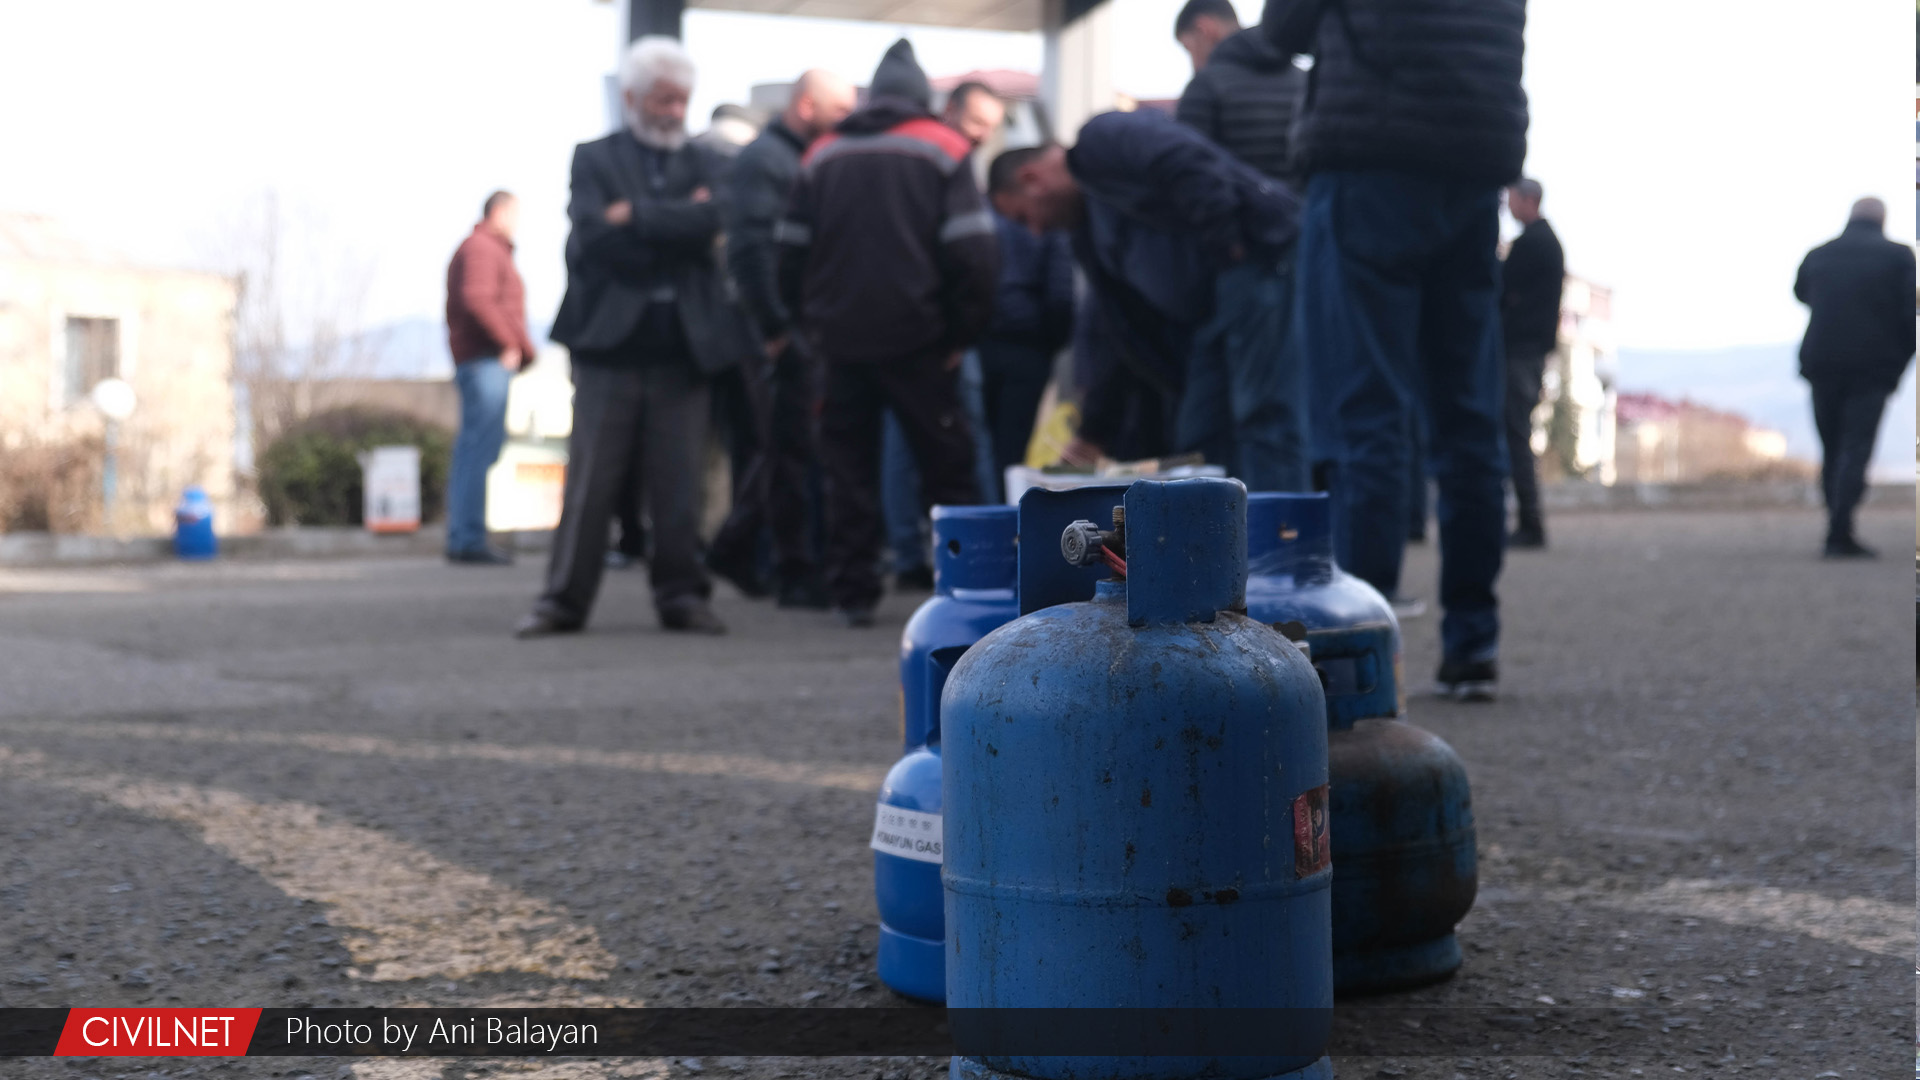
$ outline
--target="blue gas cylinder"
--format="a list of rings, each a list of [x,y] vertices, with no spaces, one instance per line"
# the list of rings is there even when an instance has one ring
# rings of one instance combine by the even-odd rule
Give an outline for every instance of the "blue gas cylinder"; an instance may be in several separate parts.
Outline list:
[[[1439,737],[1395,718],[1404,708],[1399,628],[1386,599],[1371,586],[1338,568],[1333,559],[1326,495],[1260,493],[1249,496],[1249,555],[1248,614],[1264,623],[1300,622],[1326,689],[1333,863],[1333,964],[1335,992],[1345,995],[1403,989],[1449,977],[1462,963],[1454,928],[1472,906],[1478,881],[1469,781],[1459,756]]]
[[[934,507],[935,595],[923,603],[906,624],[901,643],[902,717],[908,753],[887,775],[879,796],[872,840],[876,899],[881,918],[877,965],[882,982],[904,996],[935,1003],[944,1000],[943,901],[939,875],[941,859],[941,782],[939,700],[949,671],[964,651],[988,632],[1016,617],[1017,511],[1013,506]]]
[[[959,1047],[952,1075],[983,1078],[1315,1078],[1332,1076],[1324,1050],[1332,1001],[1324,700],[1319,679],[1301,651],[1272,627],[1240,614],[1247,576],[1245,491],[1236,480],[1134,482],[1110,531],[1081,520],[1065,530],[1059,553],[1048,550],[1041,512],[1059,493],[1029,492],[1021,503],[1021,618],[984,637],[955,665],[942,698],[948,1001]],[[1135,1009],[1137,1027],[1250,1010],[1287,1017],[1291,1032],[1261,1031],[1261,1049],[1219,1053],[1207,1037],[1166,1051],[1066,1050],[1084,1016]],[[1057,1038],[971,1049],[959,1026],[971,1015],[1016,1019],[1032,1009],[1067,1010]],[[1037,559],[1078,575],[1088,565],[1112,567],[1091,600],[1040,608]]]
[[[214,558],[217,553],[217,541],[214,530],[214,508],[204,489],[198,486],[191,486],[186,489],[175,511],[176,528],[174,545],[177,557],[187,560],[202,560]]]

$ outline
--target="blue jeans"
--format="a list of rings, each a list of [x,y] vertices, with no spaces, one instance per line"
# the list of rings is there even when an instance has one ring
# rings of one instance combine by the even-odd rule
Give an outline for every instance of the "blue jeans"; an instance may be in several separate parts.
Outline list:
[[[889,409],[884,420],[882,448],[882,499],[888,545],[895,572],[927,566],[927,538],[922,529],[921,477],[897,420]],[[985,413],[982,368],[978,352],[970,349],[964,356],[960,372],[960,395],[970,423],[975,447],[976,479],[983,502],[999,501],[1000,483],[995,474],[993,447]]]
[[[1452,661],[1491,660],[1498,654],[1498,610],[1494,587],[1503,558],[1507,461],[1503,432],[1505,374],[1499,338],[1498,185],[1380,170],[1316,173],[1308,185],[1302,216],[1297,306],[1315,399],[1331,424],[1321,444],[1331,456],[1328,473],[1337,557],[1343,566],[1390,596],[1399,590],[1409,507],[1409,432],[1415,409],[1424,421],[1430,471],[1437,481],[1443,652]]]
[[[495,357],[485,357],[457,364],[454,377],[461,408],[460,428],[454,444],[448,482],[446,552],[456,554],[480,550],[486,545],[486,473],[498,459],[505,440],[505,422],[510,374]]]
[[[1214,315],[1196,334],[1178,414],[1176,443],[1182,452],[1201,451],[1211,463],[1223,464],[1252,491],[1304,491],[1309,489],[1304,372],[1297,341],[1292,332],[1293,283],[1292,250],[1275,263],[1243,262],[1220,273],[1216,280]]]

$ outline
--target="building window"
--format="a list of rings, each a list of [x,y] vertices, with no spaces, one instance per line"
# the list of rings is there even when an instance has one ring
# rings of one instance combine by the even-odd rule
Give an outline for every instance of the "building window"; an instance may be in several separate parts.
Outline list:
[[[74,404],[85,398],[100,381],[120,375],[119,320],[107,318],[69,317],[66,321],[66,396],[68,404]]]

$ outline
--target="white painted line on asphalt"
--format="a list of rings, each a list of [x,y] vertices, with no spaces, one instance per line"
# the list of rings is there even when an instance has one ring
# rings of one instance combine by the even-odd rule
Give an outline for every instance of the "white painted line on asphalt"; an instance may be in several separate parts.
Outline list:
[[[513,745],[478,742],[449,743],[394,739],[371,735],[306,732],[240,731],[194,725],[165,725],[116,721],[28,722],[0,721],[0,730],[98,738],[134,738],[176,742],[295,747],[330,753],[429,761],[470,760],[548,767],[598,767],[640,772],[787,783],[870,794],[880,788],[886,768],[779,761],[755,755],[690,752],[625,751],[548,745]]]
[[[173,820],[200,828],[207,844],[260,875],[289,896],[326,905],[328,921],[338,927],[355,966],[348,974],[368,981],[389,982],[432,977],[458,979],[484,972],[524,972],[559,979],[605,980],[616,963],[591,925],[574,922],[554,906],[373,829],[342,822],[320,807],[294,802],[264,802],[222,789],[146,781],[117,774],[82,772],[53,764],[43,754],[0,747],[0,774],[89,794],[146,815]]]
[[[1533,887],[1513,882],[1510,889],[1519,898],[1596,906],[1642,914],[1704,919],[1810,937],[1885,956],[1910,959],[1915,953],[1915,909],[1864,897],[1837,898],[1822,894],[1702,879],[1671,879],[1651,889],[1638,891],[1622,887]]]

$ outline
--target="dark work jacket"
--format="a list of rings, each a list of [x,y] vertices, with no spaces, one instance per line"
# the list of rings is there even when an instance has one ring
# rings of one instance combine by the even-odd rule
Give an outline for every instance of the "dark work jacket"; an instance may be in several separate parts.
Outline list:
[[[1519,177],[1526,150],[1527,100],[1521,86],[1525,0],[1267,0],[1260,28],[1282,53],[1314,56],[1305,97],[1291,133],[1293,171],[1302,177],[1330,170],[1387,169],[1504,184]]]
[[[805,155],[784,216],[777,228],[782,295],[812,346],[830,360],[873,361],[955,351],[971,346],[988,327],[997,280],[998,248],[993,223],[974,178],[968,141],[913,100],[881,95],[812,145]]]
[[[1894,389],[1915,351],[1915,257],[1911,247],[1885,238],[1880,226],[1869,221],[1852,221],[1839,237],[1810,251],[1799,268],[1794,289],[1795,297],[1810,307],[1810,321],[1799,352],[1801,373],[1807,379],[1842,378]]]
[[[1526,226],[1512,243],[1502,269],[1502,294],[1501,308],[1504,338],[1508,344],[1544,354],[1552,350],[1557,342],[1562,293],[1565,274],[1564,255],[1557,237],[1546,220],[1542,218]]]
[[[1293,64],[1292,56],[1275,48],[1258,27],[1242,30],[1221,42],[1213,51],[1205,67],[1194,75],[1179,99],[1175,117],[1268,177],[1290,181],[1289,129],[1306,84],[1307,74]]]
[[[1000,274],[992,320],[982,342],[1027,347],[1051,354],[1064,346],[1070,333],[1074,315],[1073,257],[1068,233],[1056,230],[1038,237],[1022,226],[996,213],[994,220],[1000,251]]]
[[[763,341],[778,337],[790,331],[791,315],[779,292],[777,248],[773,238],[774,228],[783,213],[807,144],[777,117],[733,161],[729,196],[724,205],[727,265],[742,302]]]
[[[614,350],[631,342],[655,297],[669,291],[693,360],[700,372],[714,375],[758,354],[758,343],[753,341],[716,254],[723,192],[715,188],[725,169],[709,149],[689,142],[676,151],[662,152],[645,148],[624,129],[575,148],[568,212],[572,227],[565,249],[569,283],[549,336],[576,353]],[[632,204],[632,220],[616,227],[605,220],[606,207],[623,200]],[[691,192],[705,185],[716,198],[702,204],[690,201]],[[660,154],[659,169],[651,169],[645,154]]]

